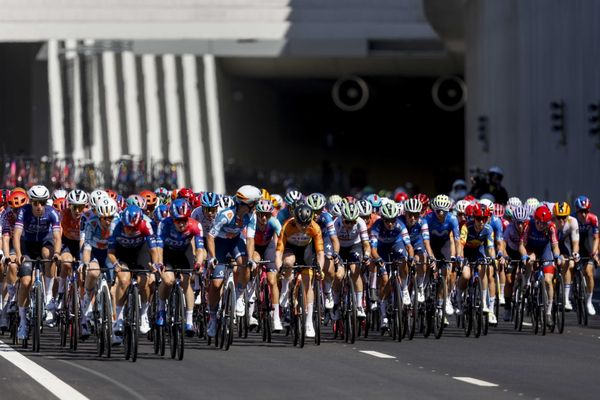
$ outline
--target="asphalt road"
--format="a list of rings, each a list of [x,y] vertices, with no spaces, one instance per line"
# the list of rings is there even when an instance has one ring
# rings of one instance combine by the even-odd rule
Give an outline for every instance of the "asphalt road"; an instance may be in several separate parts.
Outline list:
[[[310,342],[302,349],[292,347],[289,337],[274,334],[273,343],[263,343],[258,335],[253,334],[246,340],[236,338],[231,349],[227,352],[210,347],[198,339],[187,342],[184,361],[178,361],[155,356],[148,341],[142,337],[139,357],[136,363],[124,360],[122,347],[116,349],[111,359],[96,358],[94,341],[83,343],[76,353],[59,348],[56,329],[44,331],[41,353],[35,354],[17,349],[22,354],[89,399],[125,398],[130,399],[252,398],[269,399],[343,398],[348,399],[408,398],[429,399],[597,399],[600,387],[597,371],[600,364],[600,316],[592,317],[588,327],[577,327],[574,313],[569,313],[564,334],[533,335],[530,328],[516,333],[508,323],[501,323],[485,337],[468,338],[452,323],[440,340],[418,337],[411,341],[394,342],[388,337],[375,336],[357,340],[354,345],[332,340],[330,328],[325,328],[326,339],[319,347]],[[0,344],[0,399],[57,399],[53,394],[3,357],[16,352]],[[0,336],[7,343],[9,338]],[[361,351],[379,352],[369,354]]]

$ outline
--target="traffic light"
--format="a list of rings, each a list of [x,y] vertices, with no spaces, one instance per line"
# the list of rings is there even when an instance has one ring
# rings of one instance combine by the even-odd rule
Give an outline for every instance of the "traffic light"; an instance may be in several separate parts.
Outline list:
[[[560,134],[559,145],[566,145],[566,126],[565,122],[566,116],[566,108],[565,104],[563,100],[553,101],[550,104],[551,111],[552,129],[554,132],[558,132]]]
[[[596,135],[600,133],[600,102],[595,102],[597,103],[592,103],[588,105],[590,127],[589,131],[590,135]]]

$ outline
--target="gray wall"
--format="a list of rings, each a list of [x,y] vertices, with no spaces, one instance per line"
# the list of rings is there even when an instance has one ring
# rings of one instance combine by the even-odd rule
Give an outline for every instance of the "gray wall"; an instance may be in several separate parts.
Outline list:
[[[600,176],[600,150],[595,147],[600,138],[589,135],[588,104],[600,100],[600,77],[597,70],[600,60],[600,2],[591,0],[565,1],[554,0],[502,1],[486,1],[472,0],[466,4],[466,77],[469,88],[469,97],[466,116],[466,168],[476,165],[484,168],[496,164],[501,165],[506,171],[505,183],[509,192],[521,196],[533,195],[550,199],[563,199],[585,193],[597,201],[600,197],[600,188],[596,181]],[[563,99],[566,104],[566,145],[559,145],[560,135],[552,129],[550,102]],[[478,118],[481,114],[489,117],[488,130],[490,148],[488,153],[482,152],[482,144],[478,137]]]

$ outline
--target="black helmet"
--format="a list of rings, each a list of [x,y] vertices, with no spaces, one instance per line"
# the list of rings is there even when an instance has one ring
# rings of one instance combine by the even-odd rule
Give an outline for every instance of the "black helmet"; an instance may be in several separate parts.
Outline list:
[[[300,203],[294,210],[294,214],[295,220],[298,224],[303,225],[308,225],[312,221],[313,215],[313,210],[305,203]]]

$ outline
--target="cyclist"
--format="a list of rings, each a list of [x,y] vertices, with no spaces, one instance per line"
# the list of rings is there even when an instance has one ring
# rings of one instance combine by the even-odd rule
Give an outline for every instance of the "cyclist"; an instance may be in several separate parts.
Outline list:
[[[488,257],[494,258],[495,256],[493,228],[487,223],[491,214],[491,209],[484,207],[479,203],[475,203],[472,207],[471,211],[473,219],[461,227],[459,254],[462,254],[467,261],[477,263]],[[488,280],[491,280],[487,273],[480,272],[480,278],[483,303],[483,312],[488,312],[489,324],[497,324],[497,319],[493,311],[494,309],[495,292],[490,294],[489,307],[487,302]],[[457,312],[462,313],[462,293],[464,292],[471,277],[471,269],[469,264],[465,264],[462,269],[462,273],[457,285],[458,293],[457,297],[459,309]],[[481,265],[475,264],[476,269],[481,270]],[[490,292],[496,289],[490,285]]]
[[[273,215],[274,207],[271,201],[264,199],[259,200],[256,206],[256,216],[255,249],[252,259],[257,262],[261,260],[267,260],[271,261],[267,266],[267,278],[271,293],[271,298],[273,313],[273,331],[278,332],[283,329],[279,314],[279,289],[277,279],[277,268],[275,264],[275,251],[282,227],[278,220]],[[250,319],[250,326],[257,326],[258,322],[253,315]],[[251,316],[254,310],[254,300],[252,301],[249,308]],[[260,289],[255,287],[254,292],[253,300]]]
[[[284,203],[285,201],[286,206],[279,211],[277,215],[277,218],[282,225],[289,219],[293,217],[294,213],[294,209],[298,202],[302,201],[303,197],[302,193],[296,190],[291,190],[287,192],[284,198]]]
[[[454,206],[454,212],[459,224],[459,228],[463,228],[462,227],[467,221],[466,209],[471,203],[468,201],[463,199],[457,201]]]
[[[323,287],[323,291],[325,299],[325,309],[332,310],[334,306],[332,291],[332,286],[335,279],[335,273],[334,262],[338,257],[340,245],[336,230],[334,226],[334,218],[329,212],[325,210],[326,203],[326,199],[324,195],[320,193],[313,193],[307,197],[307,204],[313,210],[315,220],[321,229],[324,245],[325,257],[323,267],[324,280]]]
[[[18,267],[13,246],[11,241],[19,209],[23,206],[28,203],[29,199],[26,193],[15,191],[8,196],[7,200],[7,204],[1,215],[0,219],[2,230],[2,248],[4,256],[8,258],[9,263],[5,266],[3,261],[2,266],[6,268],[4,282],[4,287],[0,294],[0,305],[5,298],[6,300],[0,312],[0,328],[4,329],[8,328],[7,315],[8,311],[17,311],[12,309],[15,303],[17,275]]]
[[[357,315],[360,319],[366,317],[362,302],[363,296],[363,285],[360,265],[361,261],[366,263],[370,260],[371,250],[366,222],[359,216],[360,212],[358,203],[344,202],[342,206],[341,217],[335,220],[334,225],[340,244],[339,255],[342,260],[346,260],[348,264],[339,266],[338,271],[337,280],[341,281],[345,273],[344,268],[349,267],[351,271],[351,277],[354,283],[355,289],[357,309]],[[339,302],[339,290],[334,289],[334,316],[337,317],[336,306]]]
[[[116,202],[108,197],[105,197],[97,202],[94,215],[88,219],[84,227],[83,240],[82,263],[90,267],[86,269],[84,283],[85,293],[82,300],[82,316],[81,320],[82,336],[89,336],[88,320],[92,317],[92,307],[98,278],[100,277],[100,268],[108,268],[112,269],[115,267],[107,261],[108,249],[108,242],[113,228],[119,217],[118,208]],[[112,273],[108,273],[109,281],[113,281]],[[118,340],[113,337],[116,343]]]
[[[123,309],[127,290],[131,281],[131,274],[127,271],[139,271],[150,266],[152,262],[156,263],[157,255],[155,248],[154,232],[151,226],[143,217],[143,212],[139,207],[130,205],[123,212],[119,221],[115,224],[108,242],[108,260],[114,267],[116,275],[116,284],[114,288],[114,299],[116,319],[113,330],[118,337],[122,336],[123,328]],[[147,314],[148,300],[150,296],[150,285],[153,279],[141,273],[137,278],[140,291],[141,305],[141,315]]]
[[[162,281],[159,287],[159,310],[156,322],[158,326],[164,326],[166,314],[165,309],[165,302],[175,281],[175,276],[171,270],[175,268],[184,269],[195,269],[200,270],[205,258],[204,243],[202,227],[199,222],[191,218],[191,206],[185,199],[181,198],[171,202],[169,209],[170,216],[164,219],[159,225],[156,238],[157,254],[157,262],[159,266]],[[186,336],[193,336],[193,317],[194,295],[190,282],[190,275],[186,274],[183,279],[182,286],[186,301],[185,320]],[[142,313],[142,324],[148,323],[146,314]],[[160,268],[164,264],[165,269]]]
[[[206,237],[206,247],[208,255],[209,264],[212,268],[211,281],[208,294],[208,298],[210,318],[207,330],[208,336],[214,337],[216,333],[216,315],[218,307],[222,282],[225,275],[225,263],[229,255],[233,258],[237,266],[236,274],[237,286],[236,314],[241,317],[245,315],[245,307],[243,294],[250,275],[250,270],[255,267],[254,261],[248,262],[247,254],[254,254],[254,240],[256,224],[256,218],[253,211],[255,204],[261,197],[262,193],[257,187],[250,185],[244,185],[237,190],[235,197],[236,204],[232,207],[223,209],[215,218],[214,224]],[[242,235],[245,228],[245,241]]]
[[[503,234],[506,245],[506,256],[509,261],[515,261],[521,259],[520,248],[520,243],[524,230],[525,223],[529,220],[529,211],[527,207],[519,206],[509,206],[507,208],[511,214],[511,221],[505,230]],[[505,313],[503,319],[505,321],[510,321],[511,317],[511,312],[513,288],[515,277],[515,268],[511,268],[506,270],[505,303]]]
[[[579,251],[579,225],[576,218],[570,215],[571,211],[570,205],[566,202],[556,202],[553,208],[553,221],[556,225],[558,233],[558,239],[560,252],[565,258],[569,258],[568,262],[564,263],[562,269],[565,285],[565,310],[572,311],[572,305],[569,299],[572,281],[571,272],[575,265],[580,260]]]
[[[36,185],[29,189],[28,194],[31,203],[21,207],[17,216],[13,233],[13,244],[16,258],[20,264],[18,275],[20,279],[20,283],[18,295],[19,305],[19,312],[21,319],[18,336],[22,339],[27,337],[26,310],[25,306],[28,300],[28,296],[32,283],[31,275],[33,266],[31,261],[39,257],[48,259],[52,256],[53,262],[49,265],[45,265],[44,274],[45,300],[47,313],[46,323],[51,326],[54,321],[53,313],[56,309],[56,303],[52,296],[54,280],[56,273],[56,262],[60,257],[61,244],[60,219],[57,212],[50,206],[45,205],[50,195],[47,187],[40,185]]]
[[[320,226],[313,220],[313,211],[307,204],[299,204],[294,210],[294,217],[290,219],[283,225],[281,237],[277,244],[276,255],[276,265],[279,270],[283,264],[289,268],[293,267],[297,262],[301,264],[311,260],[315,254],[318,265],[324,265],[324,247]],[[311,274],[303,270],[302,277],[305,291],[304,295],[306,300],[306,315],[312,316],[314,295],[311,284]],[[280,301],[284,307],[288,303],[289,297],[288,290],[291,277],[291,270],[287,269],[281,286]],[[314,337],[315,333],[312,318],[306,318],[306,337]]]
[[[591,201],[585,196],[579,196],[575,202],[576,211],[575,215],[579,224],[580,240],[580,253],[582,258],[588,258],[584,272],[586,276],[587,287],[586,300],[586,307],[589,315],[595,315],[596,311],[592,303],[592,297],[594,288],[593,265],[594,260],[598,265],[599,259],[598,255],[599,243],[599,235],[598,218],[595,214],[591,213]]]
[[[153,192],[149,190],[143,190],[140,194],[141,197],[144,198],[146,205],[146,209],[145,209],[147,216],[151,216],[156,206],[158,205],[159,201],[158,196]]]
[[[494,203],[487,199],[481,199],[480,204],[485,208],[489,209],[491,214],[486,222],[491,226],[494,234],[494,241],[495,251],[498,258],[497,262],[497,266],[499,274],[499,283],[500,287],[496,289],[496,283],[492,266],[488,266],[488,272],[490,292],[495,294],[497,289],[499,290],[498,295],[500,305],[505,305],[505,300],[504,291],[506,278],[504,272],[505,260],[504,256],[506,252],[503,236],[504,225],[502,219],[495,214],[496,211]]]
[[[388,284],[388,272],[383,261],[395,261],[400,262],[400,273],[402,288],[403,304],[410,304],[410,298],[407,286],[408,262],[411,263],[414,256],[414,251],[408,231],[402,220],[398,219],[398,209],[395,202],[390,201],[381,206],[380,211],[382,218],[375,223],[371,231],[371,240],[372,254],[375,261],[375,265],[379,266],[379,275],[381,280],[379,298],[383,299],[380,301],[381,319],[381,329],[387,329],[387,299],[390,293],[390,288]],[[413,207],[421,203],[414,199],[409,199],[407,203],[414,201]],[[409,209],[413,209],[409,203]],[[373,288],[372,282],[370,287]]]
[[[192,211],[191,217],[197,221],[202,225],[202,229],[205,235],[207,235],[211,228],[217,214],[219,203],[219,196],[212,192],[204,192],[201,197],[200,202],[200,206]]]
[[[532,262],[537,259],[542,260],[542,268],[547,289],[548,297],[546,310],[548,315],[551,315],[552,309],[553,287],[552,280],[554,276],[554,270],[555,266],[561,266],[563,262],[558,245],[558,238],[556,225],[552,221],[552,215],[547,206],[542,205],[535,210],[533,218],[526,222],[520,244],[520,252],[522,260],[527,262],[526,267],[527,278],[531,276]]]

